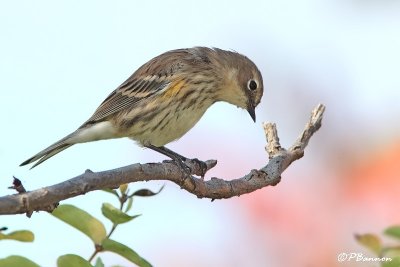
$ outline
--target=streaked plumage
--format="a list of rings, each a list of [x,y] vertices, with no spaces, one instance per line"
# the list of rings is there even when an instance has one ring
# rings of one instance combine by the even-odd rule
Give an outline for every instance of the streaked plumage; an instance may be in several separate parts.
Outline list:
[[[172,50],[155,57],[142,66],[104,100],[91,117],[74,132],[22,163],[21,166],[37,161],[32,168],[49,158],[74,144],[113,138],[128,137],[147,147],[161,147],[181,137],[195,125],[208,108],[215,102],[224,101],[248,110],[255,121],[254,109],[260,102],[263,92],[263,83],[261,74],[255,64],[246,57],[238,53],[215,48],[195,47],[196,48]]]

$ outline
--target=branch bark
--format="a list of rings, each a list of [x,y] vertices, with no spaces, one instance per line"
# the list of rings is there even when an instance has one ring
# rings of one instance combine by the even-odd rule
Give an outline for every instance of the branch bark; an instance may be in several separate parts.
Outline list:
[[[320,128],[325,106],[319,104],[312,112],[310,119],[299,137],[289,149],[283,149],[280,144],[275,123],[264,123],[264,130],[266,135],[267,143],[265,148],[269,155],[269,161],[267,165],[258,170],[254,169],[243,177],[231,180],[226,180],[214,177],[207,181],[192,176],[191,179],[184,179],[185,175],[172,161],[165,161],[161,163],[134,164],[119,168],[100,172],[93,172],[89,170],[78,176],[58,184],[27,192],[0,197],[0,214],[11,214],[30,213],[34,211],[52,211],[60,201],[92,191],[107,188],[117,188],[122,184],[141,181],[162,180],[168,180],[177,184],[182,188],[200,198],[220,199],[243,195],[268,186],[274,186],[280,182],[283,171],[293,162],[303,157],[305,148],[313,134]],[[198,161],[194,160],[186,163],[192,170],[192,174],[197,175],[202,171]],[[209,160],[205,162],[208,170],[216,166],[217,160]]]

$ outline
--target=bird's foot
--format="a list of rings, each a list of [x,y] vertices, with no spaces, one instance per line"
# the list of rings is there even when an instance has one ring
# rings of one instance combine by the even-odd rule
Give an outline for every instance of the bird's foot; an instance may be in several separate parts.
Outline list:
[[[193,179],[192,174],[200,176],[203,181],[205,174],[208,170],[208,167],[206,163],[197,159],[197,158],[193,159],[189,159],[163,146],[157,147],[147,143],[146,147],[158,152],[171,158],[174,163],[181,169],[184,175],[183,180],[183,184],[190,177],[192,181],[195,186],[195,182]],[[216,165],[214,164],[212,167]]]
[[[192,159],[188,159],[182,160],[178,158],[176,158],[172,160],[167,160],[163,162],[172,162],[178,166],[181,170],[183,175],[182,176],[182,184],[184,184],[189,178],[195,188],[196,184],[193,176],[191,175],[196,175],[201,177],[202,181],[203,180],[205,175],[208,170],[207,165],[206,163],[196,158]]]
[[[192,159],[187,159],[185,160],[185,164],[190,170],[190,172],[196,175],[201,177],[202,180],[204,180],[204,177],[206,173],[208,170],[207,164],[203,161],[200,160],[196,158]],[[188,167],[188,166],[186,163],[186,162],[190,164],[193,168]]]

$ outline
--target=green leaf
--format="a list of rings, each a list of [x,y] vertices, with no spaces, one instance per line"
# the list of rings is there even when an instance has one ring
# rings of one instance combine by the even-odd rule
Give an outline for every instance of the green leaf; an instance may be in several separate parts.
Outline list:
[[[152,265],[147,261],[141,257],[134,251],[130,248],[116,241],[109,239],[105,239],[102,244],[103,250],[113,252],[125,258],[133,263],[134,263],[140,267],[151,267]]]
[[[399,267],[400,265],[400,258],[398,257],[394,257],[396,258],[391,258],[391,260],[389,259],[384,261],[380,261],[382,262],[382,267]]]
[[[105,192],[110,193],[118,197],[119,199],[119,196],[116,190],[112,189],[111,189],[105,188],[107,189],[100,189]]]
[[[24,257],[20,256],[13,255],[3,259],[0,259],[0,267],[22,267],[20,266],[27,267],[40,267],[39,265],[28,259]]]
[[[108,203],[103,203],[102,208],[102,212],[104,216],[110,220],[115,224],[118,224],[125,223],[141,215],[137,215],[131,216],[114,207],[112,204]]]
[[[394,226],[390,227],[386,229],[385,228],[384,234],[385,234],[392,237],[399,239],[400,239],[400,226]]]
[[[102,240],[106,238],[106,231],[104,225],[98,220],[85,211],[78,208],[72,205],[67,205],[65,204],[60,206],[52,212],[52,215],[56,217],[77,229],[86,235],[91,239],[92,239],[95,244],[101,244]]]
[[[158,190],[160,191],[156,192],[155,193],[150,190],[146,189],[141,189],[136,191],[128,197],[136,196],[145,197],[154,196],[158,194],[163,190],[164,186],[164,185]]]
[[[96,260],[95,266],[93,267],[104,267],[105,266],[100,257],[99,256]]]
[[[382,249],[382,246],[381,241],[379,237],[373,234],[364,234],[360,235],[356,234],[355,237],[358,242],[362,245],[374,252],[377,255],[379,255]]]
[[[400,247],[398,246],[394,246],[392,247],[387,247],[383,249],[383,253],[382,253],[385,257],[396,258],[394,257],[400,258]]]
[[[0,240],[3,239],[8,239],[15,240],[23,242],[33,242],[34,238],[34,234],[30,231],[26,230],[22,230],[18,231],[15,231],[8,234],[2,234],[4,233],[0,232]]]
[[[57,260],[57,267],[93,267],[87,260],[77,255],[71,254],[65,254],[67,255],[60,256]]]
[[[119,189],[123,195],[124,194],[126,193],[128,188],[128,184],[123,184],[119,186]]]
[[[132,207],[133,201],[133,197],[129,197],[131,198],[128,198],[128,202],[126,208],[125,209],[125,213],[129,211]]]

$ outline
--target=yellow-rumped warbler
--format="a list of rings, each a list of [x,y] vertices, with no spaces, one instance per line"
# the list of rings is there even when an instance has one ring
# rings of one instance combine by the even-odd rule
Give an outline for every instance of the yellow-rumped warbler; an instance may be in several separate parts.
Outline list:
[[[172,50],[155,57],[142,66],[104,100],[91,117],[75,131],[22,163],[21,166],[37,161],[32,168],[65,149],[75,144],[105,139],[128,137],[136,141],[141,145],[161,153],[171,158],[182,167],[186,158],[164,147],[164,145],[181,137],[195,125],[209,107],[215,102],[224,101],[247,110],[255,122],[255,108],[260,102],[263,92],[263,86],[262,75],[254,63],[246,57],[236,52],[227,51],[215,48],[195,47],[193,48]]]

